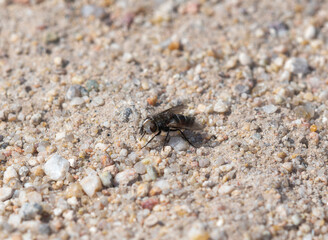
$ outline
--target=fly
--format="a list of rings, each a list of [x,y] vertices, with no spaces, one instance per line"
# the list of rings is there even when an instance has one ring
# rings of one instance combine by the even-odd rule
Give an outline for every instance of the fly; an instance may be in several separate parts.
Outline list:
[[[185,105],[178,105],[168,109],[164,111],[154,115],[148,117],[144,120],[140,130],[141,137],[140,140],[147,134],[154,134],[151,138],[142,148],[146,147],[156,136],[160,135],[162,131],[167,132],[163,145],[163,150],[169,139],[169,133],[172,131],[177,131],[181,134],[182,138],[186,141],[192,146],[196,148],[188,139],[185,135],[182,130],[199,130],[203,127],[195,121],[195,117],[187,116],[180,114],[186,107]]]

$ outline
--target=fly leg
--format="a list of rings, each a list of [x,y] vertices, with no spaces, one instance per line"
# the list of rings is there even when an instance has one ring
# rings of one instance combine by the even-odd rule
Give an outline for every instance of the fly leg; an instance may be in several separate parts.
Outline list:
[[[180,132],[183,139],[187,141],[189,144],[195,148],[196,148],[188,139],[181,130],[182,129],[175,129]]]
[[[163,151],[165,146],[168,142],[168,140],[170,129],[169,129],[165,138],[163,145]]]
[[[161,131],[160,131],[152,137],[146,144],[147,145],[145,145],[140,149],[142,149],[148,145],[155,137],[161,134]]]

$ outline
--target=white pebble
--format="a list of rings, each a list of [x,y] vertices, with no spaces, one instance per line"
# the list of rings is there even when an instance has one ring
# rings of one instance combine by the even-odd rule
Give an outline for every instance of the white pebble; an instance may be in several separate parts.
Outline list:
[[[74,195],[74,197],[68,198],[67,201],[68,204],[73,206],[77,206],[79,204],[77,199]]]
[[[232,170],[233,169],[233,165],[229,164],[225,164],[227,165],[223,165],[219,167],[219,170],[222,172],[228,172]]]
[[[1,188],[0,189],[0,201],[5,201],[11,198],[14,192],[14,190],[12,188],[8,187],[3,187]]]
[[[243,65],[248,66],[252,64],[252,60],[250,56],[245,53],[241,53],[239,56],[239,58],[238,58],[240,63]]]
[[[50,179],[55,180],[60,180],[64,179],[69,169],[69,163],[66,159],[62,157],[58,154],[57,153],[53,155],[52,155],[46,163],[45,163],[43,168],[45,173]]]
[[[138,179],[139,175],[135,170],[136,169],[127,169],[119,173],[115,176],[115,183],[119,185],[129,185],[134,183]]]
[[[183,139],[184,138],[177,136],[179,137],[171,137],[171,138],[168,144],[170,146],[176,151],[186,151],[189,147],[189,143]]]
[[[9,166],[4,173],[3,180],[4,183],[8,183],[10,180],[14,178],[18,178],[18,175],[16,171],[13,166]]]
[[[98,191],[102,189],[102,186],[100,178],[95,174],[91,174],[83,178],[80,182],[81,185],[84,192],[90,197],[91,197]]]
[[[70,105],[73,106],[78,106],[84,104],[84,99],[80,97],[75,97],[70,101]]]
[[[305,74],[309,72],[310,71],[308,63],[306,59],[304,58],[290,58],[285,64],[284,68],[288,71],[295,74]]]
[[[132,54],[127,52],[125,52],[122,58],[124,62],[128,63],[133,61],[134,59]]]
[[[221,100],[219,100],[214,106],[214,111],[218,113],[224,113],[228,111],[229,111],[229,107],[228,104],[227,104]]]
[[[63,59],[60,57],[55,57],[54,60],[54,64],[59,67],[60,65],[61,67],[63,63]]]
[[[104,99],[102,97],[98,96],[96,97],[92,100],[92,105],[96,107],[101,106],[103,106],[105,103]]]
[[[307,27],[304,33],[304,38],[308,40],[315,38],[316,34],[316,28],[312,25],[311,25]]]
[[[270,105],[263,106],[262,108],[265,113],[270,114],[275,113],[278,109],[278,107],[274,105],[270,104]]]
[[[224,185],[220,187],[218,191],[219,191],[219,194],[226,195],[226,194],[230,194],[235,188],[234,186],[228,185]]]

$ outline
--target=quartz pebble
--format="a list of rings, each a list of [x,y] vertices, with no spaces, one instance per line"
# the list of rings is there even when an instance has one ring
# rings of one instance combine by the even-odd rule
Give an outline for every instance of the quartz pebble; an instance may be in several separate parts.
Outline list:
[[[228,104],[227,104],[221,100],[219,100],[214,106],[214,111],[218,113],[225,113],[229,111],[229,107]]]
[[[113,178],[110,172],[106,171],[103,171],[99,176],[101,180],[103,186],[106,187],[112,187],[113,185]]]
[[[84,192],[90,197],[92,197],[97,191],[101,190],[102,186],[101,184],[101,180],[95,173],[91,173],[91,174],[85,177],[80,181],[80,185],[81,185]]]
[[[4,183],[8,183],[11,179],[17,179],[18,177],[18,175],[15,169],[13,168],[15,167],[9,166],[4,173],[3,177],[3,181]]]
[[[171,137],[171,138],[168,144],[170,146],[176,151],[184,151],[188,149],[189,147],[189,143],[181,138],[182,137]]]
[[[94,98],[92,102],[92,105],[96,107],[103,106],[105,103],[104,99],[102,97],[98,96]]]
[[[0,201],[5,201],[11,198],[14,192],[14,190],[12,188],[8,187],[3,187],[1,188],[0,189]]]
[[[270,114],[275,113],[278,109],[278,107],[274,105],[270,104],[270,105],[263,106],[262,108],[265,113]]]
[[[42,213],[43,209],[41,205],[37,203],[24,203],[19,211],[19,214],[23,220],[29,220],[33,219],[38,215]]]
[[[312,25],[308,26],[305,30],[304,34],[304,38],[308,40],[315,38],[316,34],[316,28]]]
[[[295,74],[305,74],[309,73],[310,69],[307,60],[304,58],[292,58],[286,61],[284,68],[288,71]]]
[[[252,64],[252,60],[250,56],[245,53],[241,53],[239,56],[239,58],[238,58],[240,63],[243,65],[250,66]]]
[[[118,173],[115,177],[115,183],[118,185],[131,185],[138,180],[139,174],[137,173],[135,169],[127,169],[123,171]]]
[[[58,154],[56,153],[49,158],[46,163],[45,163],[43,168],[45,173],[50,179],[55,180],[60,180],[64,179],[69,169],[69,163],[66,159],[62,157]]]
[[[141,162],[137,162],[134,166],[135,171],[139,174],[141,174],[141,175],[146,173],[146,168],[144,164],[140,161]]]
[[[233,190],[234,192],[235,187],[230,185],[224,185],[220,187],[219,190],[219,194],[223,195],[230,194]]]

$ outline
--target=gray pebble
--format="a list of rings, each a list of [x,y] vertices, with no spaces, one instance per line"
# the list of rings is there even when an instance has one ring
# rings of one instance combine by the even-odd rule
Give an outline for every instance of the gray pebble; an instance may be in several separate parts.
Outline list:
[[[89,4],[91,5],[84,5],[81,10],[81,13],[83,17],[87,17],[94,16],[98,18],[104,18],[106,16],[106,12],[105,11],[102,7],[100,7],[93,5]]]
[[[304,58],[290,58],[285,64],[284,68],[288,71],[295,74],[306,74],[310,72],[310,68],[306,59]]]
[[[65,99],[66,98],[68,100],[72,100],[73,98],[78,97],[87,96],[88,94],[87,90],[83,87],[80,85],[74,85],[70,86],[66,93]]]
[[[40,234],[46,235],[50,235],[51,231],[51,229],[49,225],[50,224],[43,223],[41,225],[40,223],[39,230]]]
[[[23,220],[31,220],[35,218],[38,215],[42,213],[43,209],[41,205],[37,203],[24,203],[19,212],[19,213]]]
[[[122,121],[124,122],[128,122],[131,114],[132,114],[132,109],[130,108],[125,108],[122,114]]]
[[[135,171],[139,174],[141,174],[141,175],[146,173],[146,168],[142,162],[140,161],[141,162],[137,162],[134,166]]]
[[[204,159],[200,159],[199,161],[199,165],[201,168],[205,168],[209,166],[210,164],[210,163],[209,159],[205,158]]]
[[[99,85],[97,81],[93,80],[88,80],[86,83],[86,88],[88,92],[93,91],[91,90],[99,91]]]
[[[101,106],[103,106],[105,103],[104,99],[102,97],[98,96],[94,98],[92,102],[92,105],[96,107]]]
[[[31,123],[36,126],[37,125],[41,122],[42,118],[41,114],[39,113],[34,114],[31,118]]]
[[[152,180],[156,180],[158,176],[158,174],[155,168],[156,167],[151,166],[147,166],[147,173],[148,179]]]

